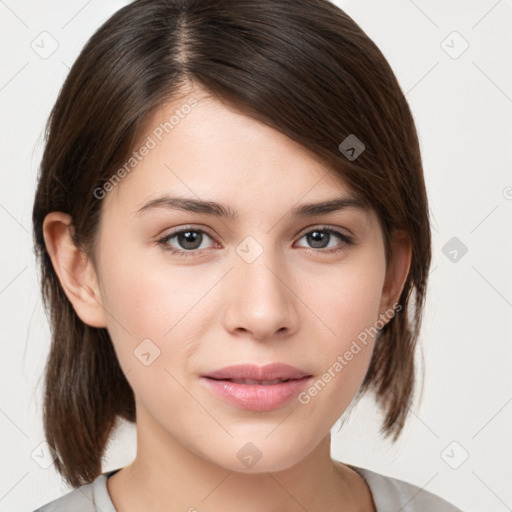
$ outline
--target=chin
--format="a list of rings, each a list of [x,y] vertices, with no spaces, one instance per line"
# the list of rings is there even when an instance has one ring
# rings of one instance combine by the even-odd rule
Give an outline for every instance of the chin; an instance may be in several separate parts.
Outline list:
[[[203,458],[207,458],[213,463],[231,471],[247,474],[255,474],[284,471],[296,465],[312,451],[315,445],[305,446],[303,436],[300,443],[292,437],[285,438],[279,437],[250,441],[250,436],[243,440],[238,436],[224,445],[216,443],[216,453],[203,452]]]

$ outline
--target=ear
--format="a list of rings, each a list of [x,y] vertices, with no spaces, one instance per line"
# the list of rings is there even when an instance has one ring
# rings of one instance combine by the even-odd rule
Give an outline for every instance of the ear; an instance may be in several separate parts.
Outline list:
[[[106,312],[102,304],[102,299],[95,270],[91,261],[84,252],[77,247],[72,239],[73,229],[70,215],[60,212],[51,212],[45,218],[43,224],[43,232],[46,248],[52,262],[53,267],[65,294],[73,306],[74,310],[83,322],[93,327],[106,327],[107,323]]]
[[[387,266],[386,275],[382,291],[380,309],[381,316],[386,311],[393,309],[393,305],[398,302],[407,278],[410,268],[412,253],[410,239],[404,231],[395,231],[392,236],[391,243],[391,256]]]

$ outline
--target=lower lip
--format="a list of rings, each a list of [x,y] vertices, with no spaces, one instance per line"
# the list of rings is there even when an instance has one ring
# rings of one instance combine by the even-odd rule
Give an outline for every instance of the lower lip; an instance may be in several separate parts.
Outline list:
[[[304,388],[310,377],[305,377],[301,379],[291,380],[277,384],[267,385],[240,384],[225,380],[218,380],[207,378],[202,379],[211,391],[227,402],[240,408],[255,411],[269,411],[281,407],[287,403]]]

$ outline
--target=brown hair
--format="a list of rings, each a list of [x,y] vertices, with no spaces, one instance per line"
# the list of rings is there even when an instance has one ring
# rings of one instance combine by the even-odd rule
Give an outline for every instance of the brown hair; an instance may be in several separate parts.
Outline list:
[[[107,181],[125,160],[149,115],[156,107],[176,97],[184,83],[192,81],[244,113],[276,129],[302,145],[339,175],[356,195],[368,203],[377,213],[384,233],[387,262],[390,256],[390,236],[397,228],[405,231],[411,240],[412,262],[399,303],[403,309],[379,332],[370,366],[359,393],[372,389],[384,415],[382,432],[395,440],[402,430],[413,396],[415,379],[414,354],[422,316],[431,251],[428,209],[419,145],[413,118],[394,73],[378,48],[348,15],[326,0],[137,0],[115,13],[89,40],[68,75],[50,116],[33,211],[35,248],[40,263],[42,295],[52,328],[52,343],[45,371],[44,426],[47,441],[56,451],[55,467],[72,487],[88,483],[101,473],[101,460],[110,435],[118,417],[135,422],[134,394],[120,368],[107,330],[86,325],[78,317],[60,285],[45,246],[42,228],[44,217],[53,210],[68,213],[73,221],[75,244],[93,258],[94,240],[103,201],[96,199],[93,190]],[[337,147],[351,133],[363,142],[366,149],[354,160],[347,158]],[[413,296],[412,312],[407,306]]]

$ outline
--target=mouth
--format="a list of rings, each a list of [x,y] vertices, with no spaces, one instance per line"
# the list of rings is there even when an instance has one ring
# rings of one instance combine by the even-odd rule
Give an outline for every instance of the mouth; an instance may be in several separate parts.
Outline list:
[[[252,384],[250,381],[256,381],[259,383],[267,383],[271,384],[278,383],[283,381],[300,379],[310,375],[306,372],[293,366],[282,363],[272,363],[263,366],[259,366],[254,364],[240,364],[228,366],[208,373],[205,377],[217,380],[242,381],[247,381]]]
[[[243,379],[212,379],[215,380],[221,380],[231,382],[238,384],[251,385],[259,385],[266,386],[279,384],[284,382],[288,382],[291,380],[297,380],[295,379],[281,379],[265,380]]]
[[[274,363],[261,367],[250,364],[235,365],[216,370],[202,376],[202,380],[210,391],[225,402],[238,408],[255,411],[268,411],[280,408],[290,402],[305,386],[313,375],[292,366],[279,363]]]

